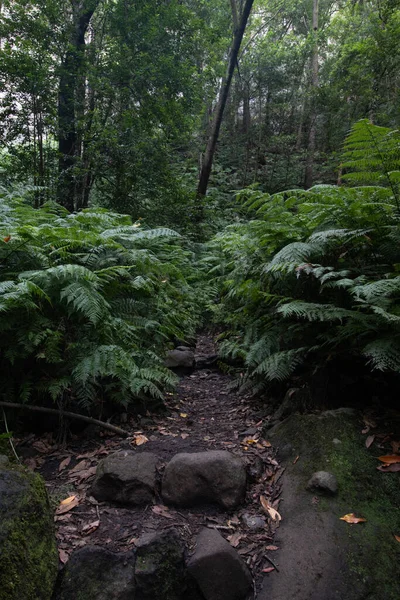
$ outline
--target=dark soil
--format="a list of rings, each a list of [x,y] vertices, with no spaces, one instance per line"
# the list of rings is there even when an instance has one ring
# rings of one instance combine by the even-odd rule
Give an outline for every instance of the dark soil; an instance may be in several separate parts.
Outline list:
[[[183,539],[189,553],[193,549],[195,536],[201,527],[216,528],[244,558],[256,579],[265,571],[273,570],[273,537],[280,521],[273,521],[261,506],[260,495],[264,496],[272,507],[279,510],[280,478],[283,472],[275,458],[275,452],[261,433],[265,423],[265,406],[256,404],[248,398],[231,390],[232,378],[215,368],[194,371],[182,377],[176,392],[167,397],[167,411],[163,415],[149,414],[130,417],[124,427],[129,430],[129,438],[125,440],[90,427],[70,442],[66,450],[59,450],[50,433],[40,437],[30,436],[19,441],[18,452],[26,456],[25,463],[43,474],[55,509],[67,497],[77,495],[80,503],[71,510],[55,517],[60,559],[61,563],[66,562],[73,549],[89,544],[98,544],[113,551],[126,551],[133,548],[138,538],[144,533],[176,528]],[[156,500],[156,504],[137,508],[125,508],[98,502],[89,495],[97,463],[109,453],[128,448],[156,453],[160,460],[159,474],[161,478],[164,466],[176,453],[223,449],[242,457],[247,465],[249,481],[245,504],[234,512],[226,512],[214,506],[204,506],[193,509],[176,509],[164,506],[160,496]],[[195,353],[200,356],[213,355],[215,351],[212,339],[200,334]],[[265,528],[255,531],[247,529],[241,519],[246,514],[262,516],[265,520]]]

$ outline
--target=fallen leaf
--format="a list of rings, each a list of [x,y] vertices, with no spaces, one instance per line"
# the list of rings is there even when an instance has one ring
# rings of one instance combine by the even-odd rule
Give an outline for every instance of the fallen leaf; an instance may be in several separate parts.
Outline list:
[[[382,472],[399,472],[400,470],[400,463],[394,463],[396,464],[392,464],[382,465],[376,468]]]
[[[370,427],[368,426],[364,428],[361,433],[364,434],[368,433],[370,431]]]
[[[275,568],[273,567],[267,567],[261,570],[263,571],[261,572],[265,573],[269,573],[275,570]]]
[[[78,463],[71,469],[70,468],[69,474],[77,473],[86,469],[90,463],[89,463],[85,460],[83,460]]]
[[[58,551],[59,559],[62,564],[64,564],[68,561],[69,557],[69,556],[63,549],[59,548]]]
[[[175,517],[172,515],[167,507],[160,505],[156,505],[152,507],[152,512],[163,517],[171,519]]]
[[[227,537],[227,539],[233,548],[235,548],[239,545],[242,538],[242,535],[238,533],[235,533]]]
[[[11,237],[9,234],[8,236],[4,237],[3,240],[4,242],[8,243],[10,241]]]
[[[140,446],[148,442],[150,440],[144,435],[140,434],[135,436],[133,442],[132,440],[132,444],[137,445],[135,446]]]
[[[394,536],[396,540],[396,541],[400,543],[400,534],[399,536],[395,535]]]
[[[261,504],[265,511],[269,514],[273,521],[280,521],[282,518],[278,511],[277,511],[271,506],[269,504],[265,496],[261,495],[260,500]]]
[[[400,448],[400,442],[398,441],[392,441],[391,443],[392,449],[395,454],[399,452]]]
[[[70,456],[61,461],[61,462],[59,466],[59,472],[60,472],[64,469],[69,465],[71,460],[71,456]]]
[[[184,413],[180,413],[180,417],[183,418],[187,418],[188,416],[188,414]]]
[[[375,439],[375,435],[371,435],[367,437],[365,444],[366,448],[370,448]]]
[[[71,510],[79,504],[79,500],[78,496],[74,495],[71,496],[63,500],[59,505],[56,510],[56,515],[60,515],[70,511]]]
[[[266,550],[269,551],[275,551],[279,549],[277,546],[272,545],[268,545],[267,547],[266,545]]]
[[[96,520],[86,525],[82,528],[82,534],[86,536],[91,534],[92,533],[98,528],[100,524],[100,520]]]
[[[242,445],[246,445],[257,444],[258,440],[258,439],[249,438],[245,438],[241,443]]]
[[[189,436],[189,434],[187,433],[181,433],[181,438],[184,440],[188,438]]]
[[[350,513],[342,517],[340,517],[340,520],[343,520],[351,524],[355,524],[363,522],[366,522],[366,519],[356,517],[354,513]]]
[[[387,464],[389,464],[400,463],[400,455],[390,455],[388,456],[384,456],[378,457],[378,460]]]
[[[77,482],[78,484],[82,482],[95,475],[97,470],[97,466],[93,466],[86,470],[78,472],[73,480]]]

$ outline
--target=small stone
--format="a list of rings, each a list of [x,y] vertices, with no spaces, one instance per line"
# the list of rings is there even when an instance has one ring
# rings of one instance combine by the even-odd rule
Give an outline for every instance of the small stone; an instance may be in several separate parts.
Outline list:
[[[266,524],[265,520],[261,517],[256,515],[252,515],[248,513],[245,513],[241,518],[244,525],[249,529],[253,531],[264,529]]]
[[[181,350],[175,349],[168,352],[164,364],[168,368],[193,368],[195,360],[194,356],[194,352],[190,349]]]
[[[331,473],[323,471],[320,471],[313,474],[307,485],[307,489],[314,491],[319,491],[327,494],[334,495],[338,492],[338,483],[336,477]]]
[[[256,456],[253,462],[247,466],[247,472],[249,476],[249,479],[254,482],[258,481],[263,474],[264,470],[264,464],[262,460],[259,456]]]
[[[246,488],[246,473],[245,466],[242,460],[226,451],[210,451],[197,453],[182,453],[175,455],[167,465],[164,474],[162,485],[162,496],[165,502],[180,506],[193,506],[204,503],[215,503],[227,509],[233,508],[239,505],[244,499]]]
[[[96,476],[91,489],[91,493],[97,500],[114,502],[126,505],[138,505],[151,503],[154,497],[156,482],[156,467],[158,460],[154,454],[146,452],[136,453],[128,450],[121,452],[113,453],[100,462],[97,468]]]
[[[2,454],[0,456],[0,468],[3,468],[8,466],[9,464],[9,460],[7,456]]]
[[[205,600],[244,600],[252,587],[252,579],[247,567],[239,555],[231,546],[217,531],[210,529],[203,529],[197,539],[195,552],[188,562],[188,570],[196,581],[204,596]]]
[[[332,441],[333,444],[336,445],[340,445],[342,443],[341,440],[337,439],[339,438],[334,438]]]

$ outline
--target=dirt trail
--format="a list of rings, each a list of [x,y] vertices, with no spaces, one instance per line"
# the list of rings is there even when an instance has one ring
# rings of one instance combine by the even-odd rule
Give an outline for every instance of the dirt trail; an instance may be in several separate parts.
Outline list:
[[[261,433],[266,406],[258,406],[247,397],[239,395],[230,389],[232,378],[215,368],[194,371],[182,377],[175,393],[168,396],[166,415],[143,415],[131,420],[125,426],[131,432],[127,441],[98,431],[90,440],[82,436],[76,438],[64,452],[57,449],[49,435],[30,439],[28,447],[36,449],[37,454],[26,459],[28,464],[43,474],[55,506],[62,500],[76,494],[80,503],[73,509],[56,517],[57,536],[61,563],[66,561],[73,550],[88,544],[97,544],[112,550],[124,551],[134,548],[137,540],[144,533],[175,528],[183,538],[189,553],[193,550],[195,537],[201,526],[216,528],[238,551],[251,569],[254,579],[258,583],[265,572],[269,572],[278,566],[273,541],[275,529],[279,526],[279,521],[273,521],[260,504],[260,495],[264,496],[272,507],[279,511],[281,470],[276,460],[274,450]],[[129,509],[98,502],[90,496],[90,487],[99,460],[107,455],[121,449],[133,449],[137,452],[150,451],[160,458],[159,474],[160,480],[166,463],[178,452],[194,452],[210,450],[227,450],[242,457],[246,463],[248,472],[248,488],[244,505],[233,512],[226,512],[214,506],[204,506],[193,509],[178,509],[164,506],[159,496],[154,505]],[[199,335],[196,354],[201,356],[212,355],[215,351],[211,338]],[[245,526],[243,519],[258,515],[265,523],[263,527],[255,530]],[[25,447],[22,439],[19,450]]]

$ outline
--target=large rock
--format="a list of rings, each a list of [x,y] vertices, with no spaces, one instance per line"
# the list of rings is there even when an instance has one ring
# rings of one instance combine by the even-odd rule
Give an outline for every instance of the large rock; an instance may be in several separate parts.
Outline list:
[[[134,577],[135,557],[134,552],[122,553],[113,553],[101,547],[89,546],[74,552],[68,562],[60,573],[53,600],[133,600],[135,596],[135,581]]]
[[[231,546],[217,531],[209,529],[203,529],[198,536],[195,553],[188,562],[188,570],[196,581],[206,600],[244,600],[247,596],[252,587],[252,578],[245,564],[239,555]]]
[[[0,600],[50,600],[57,573],[58,563],[53,519],[44,483],[40,476],[21,468],[9,465],[3,461],[3,465],[0,469]]]
[[[188,580],[185,572],[184,553],[183,548],[176,530],[169,530],[160,534],[147,534],[140,538],[137,545],[137,558],[135,575],[136,587],[135,600],[191,600],[192,596],[188,588]]]
[[[124,451],[109,455],[99,463],[94,481],[91,490],[92,495],[98,500],[115,502],[125,505],[138,505],[151,503],[154,497],[156,482],[156,470],[157,458],[154,454],[145,452],[141,453],[137,453],[132,451]]]
[[[244,499],[246,488],[246,473],[245,466],[241,459],[225,451],[211,451],[190,454],[186,453],[177,454],[167,465],[164,474],[162,485],[162,496],[165,502],[180,506],[191,506],[203,503],[215,503],[226,509],[230,509],[239,505]]]
[[[184,368],[186,369],[190,369],[194,367],[195,359],[194,352],[190,348],[180,347],[175,349],[168,352],[164,363],[166,367],[174,369]]]
[[[281,480],[283,485],[280,509],[282,520],[274,542],[280,549],[272,555],[280,570],[268,574],[258,595],[258,600],[383,600],[398,600],[400,596],[400,580],[397,576],[400,558],[400,546],[392,536],[395,531],[400,532],[400,494],[398,473],[382,473],[377,470],[377,448],[373,446],[368,450],[365,446],[366,436],[361,435],[362,419],[355,411],[341,409],[308,415],[293,415],[268,432],[268,438],[279,450],[278,454],[286,468]],[[306,487],[312,474],[321,471],[334,473],[338,481],[338,494],[312,497]],[[368,520],[364,524],[352,525],[340,520],[343,515],[353,513]]]

